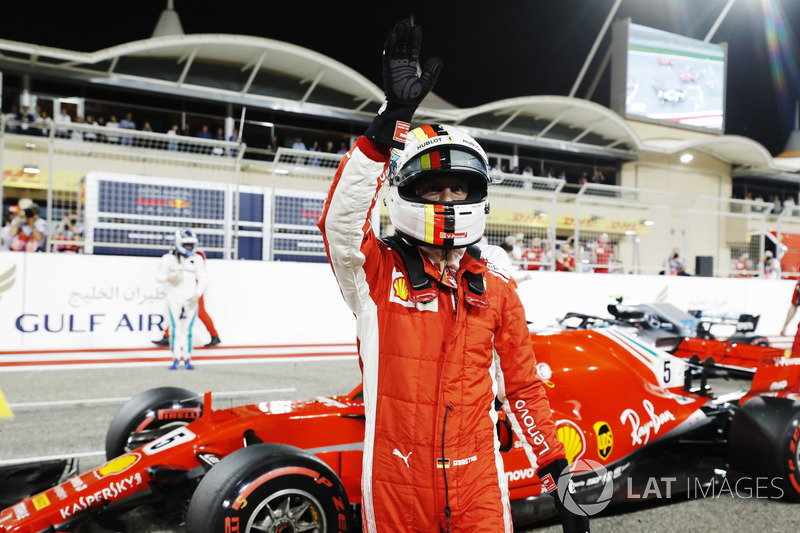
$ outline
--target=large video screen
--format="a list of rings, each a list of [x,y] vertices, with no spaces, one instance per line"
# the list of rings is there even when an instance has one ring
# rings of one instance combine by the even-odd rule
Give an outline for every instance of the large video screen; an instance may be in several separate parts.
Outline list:
[[[724,121],[727,47],[723,44],[713,44],[660,30],[637,25],[625,20],[614,25],[611,106],[613,110],[629,118],[650,121],[665,121],[693,129],[724,131]]]

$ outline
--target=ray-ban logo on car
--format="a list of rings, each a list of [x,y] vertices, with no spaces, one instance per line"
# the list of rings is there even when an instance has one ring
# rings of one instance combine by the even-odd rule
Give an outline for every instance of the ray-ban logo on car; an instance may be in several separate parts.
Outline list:
[[[632,428],[631,435],[633,444],[646,444],[650,438],[651,432],[657,435],[664,424],[675,420],[674,416],[669,410],[665,410],[660,413],[656,413],[653,404],[648,400],[643,400],[642,404],[647,416],[645,421],[641,421],[639,413],[632,409],[626,409],[622,414],[620,418],[621,423],[630,423]]]

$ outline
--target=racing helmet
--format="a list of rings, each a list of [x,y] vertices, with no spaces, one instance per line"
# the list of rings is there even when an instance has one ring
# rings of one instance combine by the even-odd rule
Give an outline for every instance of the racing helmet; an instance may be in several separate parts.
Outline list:
[[[198,239],[192,231],[188,230],[177,230],[175,234],[175,248],[178,254],[188,258],[194,251],[195,246],[199,243]]]
[[[390,220],[397,233],[413,244],[446,249],[462,248],[478,242],[483,235],[489,210],[488,197],[488,186],[491,181],[486,154],[479,144],[462,130],[450,125],[431,124],[415,128],[407,134],[403,150],[393,149],[388,176],[389,188],[386,202]],[[417,186],[434,177],[457,177],[466,181],[468,193],[466,199],[455,201],[430,201],[417,194]]]

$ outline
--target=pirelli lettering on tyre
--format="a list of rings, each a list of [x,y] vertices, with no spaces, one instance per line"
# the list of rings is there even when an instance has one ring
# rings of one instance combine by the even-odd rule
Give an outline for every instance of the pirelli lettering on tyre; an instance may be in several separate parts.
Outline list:
[[[201,414],[201,408],[197,407],[192,408],[164,409],[157,410],[157,420],[170,420],[177,419],[184,420],[188,419],[192,420],[200,418]]]
[[[597,439],[597,449],[598,455],[601,459],[606,460],[608,459],[612,452],[614,443],[613,434],[609,425],[603,421],[598,421],[593,426]]]

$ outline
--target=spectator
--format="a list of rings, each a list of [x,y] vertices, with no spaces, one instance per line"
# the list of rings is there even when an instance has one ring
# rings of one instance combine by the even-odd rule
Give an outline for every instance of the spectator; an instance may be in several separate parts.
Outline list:
[[[5,115],[5,119],[7,123],[7,131],[10,133],[18,133],[19,129],[18,125],[19,115],[18,106],[12,104],[11,110]]]
[[[685,268],[685,261],[683,257],[681,257],[679,249],[677,247],[672,249],[672,254],[668,258],[666,262],[666,270],[668,274],[673,276],[680,275],[686,275]]]
[[[750,265],[750,257],[748,252],[743,252],[734,262],[732,268],[732,277],[743,278],[750,277],[749,271],[751,270]]]
[[[173,124],[172,128],[167,131],[166,135],[173,137],[177,137],[179,134],[179,127],[177,124]],[[171,140],[168,143],[168,150],[173,151],[178,151],[178,142]]]
[[[772,201],[773,206],[770,211],[770,214],[777,215],[782,213],[783,209],[781,202],[780,196],[776,194],[773,196]]]
[[[198,138],[212,140],[212,135],[207,124],[203,124],[200,130],[197,135]],[[211,153],[211,146],[203,144],[197,147],[197,151],[200,153],[207,154]]]
[[[607,233],[602,233],[597,239],[597,241],[592,251],[592,262],[594,265],[594,273],[609,273],[609,265],[613,264],[614,256],[613,247],[610,243],[609,237]]]
[[[312,146],[307,150],[314,152],[321,152],[320,148],[319,143],[317,140],[313,141]],[[318,158],[311,158],[308,160],[308,164],[312,166],[319,166],[320,164],[320,159]]]
[[[540,265],[542,250],[542,243],[540,238],[537,237],[532,239],[531,246],[524,249],[521,254],[522,265],[522,269],[527,270],[540,270]]]
[[[112,115],[108,121],[105,125],[106,128],[113,129],[120,129],[120,124],[117,120],[116,115]],[[115,135],[107,135],[107,142],[110,144],[119,144],[119,137]]]
[[[69,212],[62,220],[51,237],[54,251],[64,253],[82,253],[84,248],[80,244],[68,242],[55,242],[58,241],[82,241],[83,235],[83,230],[82,226],[78,224],[78,217],[76,212]]]
[[[269,144],[268,149],[273,152],[277,152],[277,151],[280,146],[279,142],[278,137],[273,135]]]
[[[513,245],[506,241],[500,243],[499,247],[504,250],[507,256],[508,262],[506,263],[498,259],[495,264],[501,264],[506,265],[506,270],[511,271],[521,270],[519,264],[514,258],[513,253]]]
[[[13,220],[15,215],[11,210],[3,209],[2,214],[2,219],[0,222],[0,251],[10,251],[10,248],[12,240],[10,233],[11,223]],[[15,210],[16,206],[14,206]]]
[[[784,202],[784,214],[791,216],[795,216],[796,214],[795,205],[795,201],[794,196],[788,195]]]
[[[329,140],[326,143],[325,153],[335,154],[336,152],[333,141]]]
[[[541,251],[540,255],[539,260],[541,264],[539,270],[544,271],[549,271],[553,269],[554,258],[554,254],[552,249],[550,243],[549,239],[545,239],[542,243],[541,247]]]
[[[56,136],[61,138],[65,138],[69,137],[69,129],[63,125],[71,124],[72,120],[71,116],[68,113],[66,107],[62,107],[59,115],[56,116],[54,121],[56,124]]]
[[[234,128],[232,134],[229,136],[228,141],[233,143],[237,143],[241,142],[241,137],[238,128]],[[230,150],[231,157],[236,157],[238,154],[238,149],[234,148]]]
[[[53,126],[53,121],[46,111],[42,110],[39,116],[36,121],[36,124],[39,131],[40,135],[45,136],[49,136],[51,130]]]
[[[215,135],[214,139],[218,141],[225,141],[224,131],[222,127],[218,127]],[[224,155],[224,149],[220,146],[214,146],[212,150],[212,155],[219,156]]]
[[[292,146],[292,149],[299,150],[307,150],[307,148],[301,137],[296,137],[294,142]]]
[[[601,184],[605,183],[605,178],[602,172],[598,169],[596,169],[593,175],[592,179],[592,183],[597,184]]]
[[[35,122],[35,117],[33,113],[29,110],[29,106],[23,104],[22,111],[17,118],[20,122],[20,133],[25,134],[32,134],[31,127]]]
[[[337,153],[341,155],[345,154],[348,152],[348,148],[346,143],[343,140],[340,144],[340,145],[339,149]]]
[[[588,176],[586,172],[582,172],[578,182],[580,186],[582,186],[588,183]]]
[[[575,258],[573,250],[572,252],[571,240],[567,240],[559,246],[559,250],[556,256],[556,271],[569,272],[575,272]]]
[[[522,259],[522,249],[515,236],[513,235],[507,235],[504,241],[506,244],[510,246],[511,252],[511,258],[513,263],[518,269]]]
[[[120,121],[119,126],[120,129],[136,130],[136,124],[133,120],[133,116],[132,113],[128,112],[125,117],[125,118]],[[122,144],[125,146],[131,146],[133,143],[133,139],[130,137],[122,137]]]
[[[774,256],[772,251],[766,250],[764,254],[763,268],[764,272],[764,279],[770,279],[777,280],[781,279],[781,268],[780,261],[776,258]]]
[[[97,142],[97,133],[91,130],[87,130],[83,136],[84,140],[88,142]],[[86,122],[87,126],[96,127],[97,124],[92,114],[86,116]]]
[[[70,138],[73,141],[80,142],[84,141],[83,131],[79,129],[71,129]],[[83,119],[78,115],[75,120],[75,124],[83,124]]]
[[[20,200],[18,207],[17,216],[12,220],[9,235],[12,240],[10,247],[12,251],[27,251],[31,252],[44,251],[46,229],[47,225],[45,220],[40,217],[40,209],[38,205],[30,201]]]

